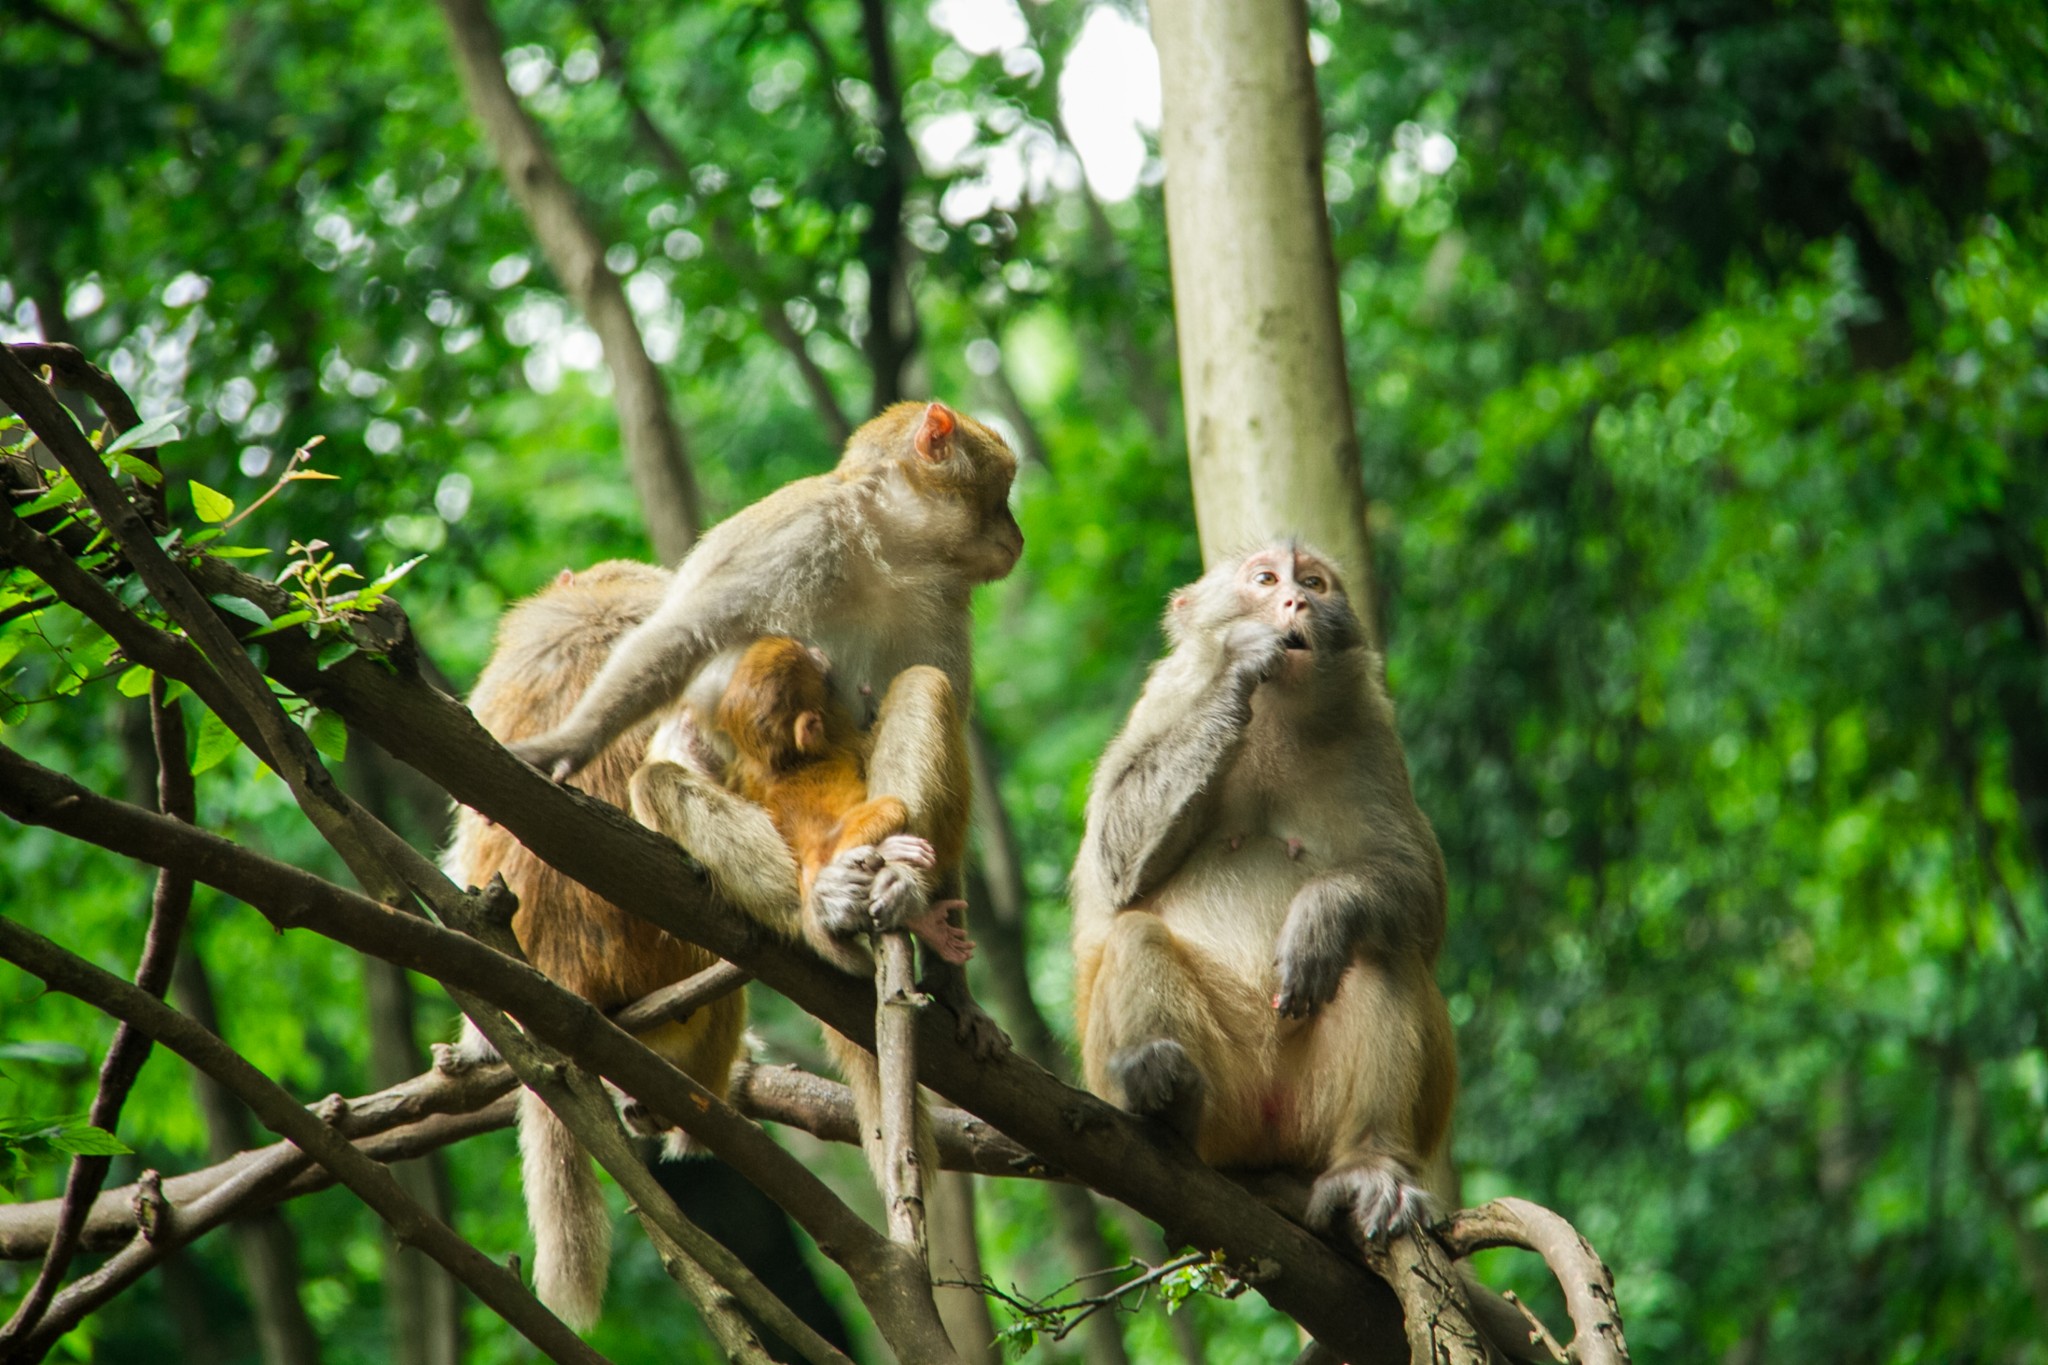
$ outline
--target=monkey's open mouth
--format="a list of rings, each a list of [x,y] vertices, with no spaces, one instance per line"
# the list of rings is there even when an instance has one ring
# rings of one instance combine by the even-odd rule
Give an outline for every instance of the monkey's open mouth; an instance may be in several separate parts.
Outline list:
[[[1312,647],[1304,632],[1297,630],[1288,633],[1285,637],[1283,642],[1286,649],[1291,652],[1295,651],[1308,652]]]

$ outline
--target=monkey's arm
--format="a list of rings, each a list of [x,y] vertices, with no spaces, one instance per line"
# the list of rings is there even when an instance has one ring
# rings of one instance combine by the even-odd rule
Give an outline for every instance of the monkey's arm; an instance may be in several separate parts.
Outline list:
[[[1090,809],[1083,857],[1090,857],[1114,908],[1124,909],[1159,886],[1184,860],[1205,823],[1204,797],[1241,746],[1251,715],[1251,697],[1259,682],[1277,666],[1285,650],[1280,636],[1271,631],[1233,633],[1222,671],[1190,691],[1176,678],[1154,678],[1137,704],[1126,727],[1103,759]]]
[[[1345,970],[1360,951],[1380,957],[1414,955],[1433,962],[1443,935],[1445,882],[1442,864],[1433,847],[1392,842],[1370,856],[1334,868],[1302,885],[1293,898],[1276,947],[1277,991],[1273,1006],[1286,1017],[1306,1017],[1334,997]]]

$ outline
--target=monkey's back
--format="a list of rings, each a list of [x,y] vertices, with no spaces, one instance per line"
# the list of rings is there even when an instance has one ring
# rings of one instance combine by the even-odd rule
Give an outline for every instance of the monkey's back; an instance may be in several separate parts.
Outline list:
[[[513,929],[529,959],[543,973],[603,1007],[620,1005],[711,965],[711,955],[628,914],[537,858],[505,829],[464,809],[446,863],[458,883],[480,885],[499,872],[520,899]],[[494,650],[471,696],[472,711],[492,734],[504,742],[547,733],[567,715],[621,635],[647,617],[659,604],[672,576],[659,568],[627,561],[607,561],[558,581],[510,608],[500,623]],[[658,714],[630,728],[576,776],[578,787],[623,809],[629,809],[628,782],[643,760]]]

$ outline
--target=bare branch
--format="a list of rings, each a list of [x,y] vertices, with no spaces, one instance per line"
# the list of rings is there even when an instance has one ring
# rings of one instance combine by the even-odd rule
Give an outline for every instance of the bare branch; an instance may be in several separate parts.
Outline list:
[[[615,1011],[612,1016],[615,1023],[626,1032],[638,1035],[663,1022],[683,1020],[696,1010],[744,986],[751,978],[749,973],[727,962],[720,962],[682,981],[660,989]]]
[[[1525,1248],[1541,1255],[1562,1288],[1575,1331],[1567,1356],[1576,1365],[1628,1365],[1629,1357],[1610,1271],[1588,1242],[1561,1215],[1526,1200],[1502,1197],[1482,1206],[1455,1213],[1434,1230],[1451,1256],[1461,1260],[1479,1251],[1506,1246]]]
[[[686,1217],[630,1145],[611,1100],[595,1077],[522,1033],[502,1011],[470,994],[457,992],[456,1000],[528,1088],[532,1088],[627,1194],[636,1215],[663,1254],[663,1261],[731,1359],[750,1365],[766,1365],[768,1354],[738,1308],[742,1306],[815,1365],[851,1365],[849,1358],[826,1341],[768,1289],[735,1255]]]
[[[385,1168],[369,1158],[214,1035],[152,997],[11,921],[0,919],[0,955],[43,981],[51,988],[76,997],[144,1031],[237,1094],[266,1125],[313,1156],[391,1225],[401,1240],[418,1245],[472,1290],[482,1301],[553,1360],[597,1365],[604,1360],[533,1298],[519,1279],[420,1208]]]
[[[890,1236],[925,1266],[929,1260],[925,1215],[924,1178],[917,1141],[918,1085],[916,1062],[916,1016],[928,999],[915,988],[913,953],[907,931],[897,930],[877,936],[875,955],[877,1006],[874,1028],[881,1089],[881,1151],[883,1192]]]

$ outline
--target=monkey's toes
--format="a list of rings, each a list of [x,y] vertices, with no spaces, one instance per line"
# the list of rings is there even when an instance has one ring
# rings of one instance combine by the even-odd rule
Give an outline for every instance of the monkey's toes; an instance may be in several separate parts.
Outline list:
[[[978,1062],[991,1061],[1007,1053],[1012,1045],[1007,1033],[984,1011],[977,1006],[970,1005],[966,1010],[956,1010],[956,1039],[964,1045]]]
[[[1433,1208],[1430,1196],[1410,1178],[1404,1166],[1393,1158],[1378,1156],[1325,1173],[1312,1188],[1307,1217],[1311,1225],[1329,1232],[1346,1225],[1363,1242],[1397,1237],[1428,1220]]]
[[[868,903],[868,912],[874,929],[886,931],[903,927],[925,910],[927,903],[914,871],[901,863],[887,862],[875,875]]]
[[[935,852],[931,844],[923,838],[907,834],[886,837],[879,845],[877,850],[884,861],[904,864],[922,870],[931,868],[936,862]]]
[[[1123,1107],[1139,1116],[1157,1119],[1192,1141],[1199,1119],[1206,1085],[1191,1056],[1180,1042],[1169,1039],[1158,1039],[1119,1051],[1109,1059],[1109,1071],[1123,1097]]]

